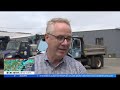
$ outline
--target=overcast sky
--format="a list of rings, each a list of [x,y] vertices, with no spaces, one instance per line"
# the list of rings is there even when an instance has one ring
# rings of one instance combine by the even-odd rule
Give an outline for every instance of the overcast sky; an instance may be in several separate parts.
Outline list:
[[[47,11],[13,11],[0,11],[0,31],[17,32],[34,33],[40,33],[44,34],[45,33],[45,29],[47,21],[52,18],[57,17],[61,17],[69,19],[70,23],[71,23],[72,31],[77,31],[94,30],[107,29],[116,28],[120,28],[120,12],[110,11],[109,12],[105,11],[102,12],[98,11],[99,12],[95,11],[75,11],[71,12],[63,11],[53,11],[55,12]]]

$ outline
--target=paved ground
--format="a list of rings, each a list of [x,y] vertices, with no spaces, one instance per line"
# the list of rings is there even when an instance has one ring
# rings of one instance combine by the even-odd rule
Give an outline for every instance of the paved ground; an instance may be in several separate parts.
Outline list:
[[[97,74],[120,74],[120,58],[105,58],[104,61],[104,67],[103,67],[100,69],[90,69],[90,67],[87,67],[87,69],[88,73]]]

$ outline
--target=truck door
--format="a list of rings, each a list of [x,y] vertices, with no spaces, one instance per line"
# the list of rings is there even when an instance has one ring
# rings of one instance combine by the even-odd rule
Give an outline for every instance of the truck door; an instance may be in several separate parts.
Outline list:
[[[30,48],[28,42],[21,42],[19,53],[20,53],[20,57],[24,58],[28,58],[30,54]]]
[[[38,45],[38,52],[39,50],[38,54],[42,53],[46,53],[45,52],[48,46],[45,40],[43,39],[41,39]]]
[[[72,41],[71,50],[71,54],[73,58],[78,59],[76,58],[81,58],[81,40],[77,38],[73,38]]]

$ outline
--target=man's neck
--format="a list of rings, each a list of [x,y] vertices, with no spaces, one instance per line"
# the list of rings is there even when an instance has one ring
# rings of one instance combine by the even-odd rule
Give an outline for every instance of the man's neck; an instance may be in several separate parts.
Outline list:
[[[47,56],[48,58],[50,63],[56,66],[57,65],[61,62],[62,58],[57,57],[51,53],[47,52]]]

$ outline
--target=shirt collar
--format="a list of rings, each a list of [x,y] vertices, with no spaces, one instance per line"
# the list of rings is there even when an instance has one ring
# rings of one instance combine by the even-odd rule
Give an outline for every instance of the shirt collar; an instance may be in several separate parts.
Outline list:
[[[50,65],[53,66],[49,61],[48,56],[47,58],[47,53],[45,52],[44,56],[45,55],[44,57],[44,61],[45,63]],[[54,67],[57,67],[63,63],[65,63],[65,59],[63,58],[57,66]]]

